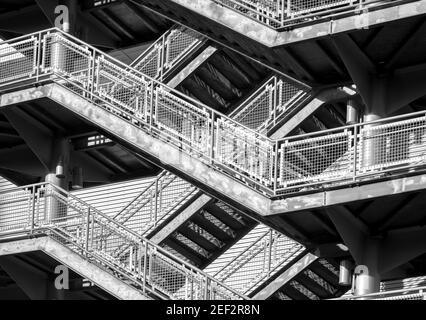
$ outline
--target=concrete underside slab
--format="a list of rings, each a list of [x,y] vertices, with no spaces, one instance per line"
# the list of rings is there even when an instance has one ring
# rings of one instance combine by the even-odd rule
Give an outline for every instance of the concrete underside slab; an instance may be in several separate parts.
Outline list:
[[[18,254],[37,251],[41,251],[74,271],[92,282],[102,289],[119,299],[128,300],[150,300],[150,298],[142,294],[141,292],[125,283],[104,270],[89,262],[79,255],[75,253],[58,242],[48,237],[28,239],[0,243],[0,256]]]

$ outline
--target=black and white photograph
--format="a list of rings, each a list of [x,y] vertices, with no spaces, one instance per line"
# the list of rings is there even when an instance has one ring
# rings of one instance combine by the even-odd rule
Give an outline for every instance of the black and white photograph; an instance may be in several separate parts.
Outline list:
[[[161,319],[227,318],[264,319],[285,314],[285,308],[296,301],[338,300],[353,306],[353,300],[426,300],[426,0],[0,0],[0,300],[144,300],[135,305],[142,318],[152,311]]]

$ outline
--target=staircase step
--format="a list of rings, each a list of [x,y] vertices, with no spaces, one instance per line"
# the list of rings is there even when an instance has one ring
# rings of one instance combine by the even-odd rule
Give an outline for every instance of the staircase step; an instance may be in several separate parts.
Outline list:
[[[171,237],[170,237],[164,241],[164,245],[165,244],[175,250],[179,253],[191,260],[196,266],[200,266],[204,264],[207,258],[203,256],[191,248],[184,244]]]
[[[216,245],[201,235],[192,230],[187,226],[181,227],[178,231],[186,237],[194,242],[209,252],[217,250],[219,248]]]
[[[214,224],[205,218],[199,213],[197,214],[191,218],[191,222],[192,221],[207,231],[220,240],[224,242],[227,242],[234,239],[234,238]]]
[[[303,272],[297,276],[297,281],[322,299],[332,298],[335,291],[336,293],[337,289],[333,287],[334,291],[333,293],[329,291],[318,283],[313,279],[312,279],[304,272]]]
[[[289,284],[288,283],[285,287],[280,290],[280,291],[289,297],[294,300],[309,300],[309,298],[298,290]],[[276,297],[274,296],[278,294],[276,293],[275,293],[273,297]]]
[[[247,227],[239,221],[234,218],[225,211],[214,204],[210,204],[206,209],[207,211],[228,226],[235,230],[241,229]]]
[[[329,270],[325,268],[318,260],[311,264],[309,268],[310,269],[322,278],[335,287],[338,286],[338,276],[337,276]]]

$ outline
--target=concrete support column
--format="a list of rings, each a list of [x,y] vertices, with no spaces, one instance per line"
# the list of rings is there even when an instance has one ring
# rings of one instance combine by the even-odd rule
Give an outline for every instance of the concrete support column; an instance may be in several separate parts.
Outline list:
[[[379,242],[366,240],[363,245],[361,249],[363,253],[362,258],[358,261],[357,265],[354,270],[354,277],[353,290],[355,296],[363,295],[378,292],[380,289],[380,275],[378,267],[379,257]]]
[[[45,181],[55,186],[57,186],[65,190],[68,190],[70,153],[70,144],[68,140],[63,138],[54,141],[52,156],[49,173],[45,177]],[[51,193],[47,194],[45,207],[46,209],[45,218],[49,220],[65,217],[67,214],[67,207],[55,196]]]
[[[357,296],[379,292],[380,288],[380,278],[379,274],[369,268],[365,265],[358,265],[355,269],[354,275],[354,279],[353,292],[355,296]]]
[[[355,265],[352,288],[355,295],[362,295],[372,293],[379,291],[381,270],[379,268],[382,243],[380,238],[371,237],[368,228],[361,222],[346,208],[331,207],[326,210],[329,217],[335,226],[355,261]]]

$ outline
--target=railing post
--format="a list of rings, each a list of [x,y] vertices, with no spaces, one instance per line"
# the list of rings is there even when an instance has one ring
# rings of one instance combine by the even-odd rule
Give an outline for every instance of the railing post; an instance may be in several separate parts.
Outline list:
[[[142,257],[143,259],[142,252],[142,244],[140,241],[138,248],[138,252],[137,256],[138,262],[138,276],[140,279],[142,272]]]
[[[166,43],[165,39],[165,35],[163,35],[162,38],[162,43],[160,51],[160,64],[159,69],[160,67],[159,78],[161,82],[163,80],[164,64],[166,52],[165,47],[165,43]]]
[[[208,144],[209,142],[210,146],[208,146],[210,150],[209,149],[210,155],[210,161],[212,165],[214,162],[214,155],[215,137],[215,116],[214,112],[212,112],[211,121],[210,134],[210,138]]]
[[[36,190],[34,185],[32,188],[32,193],[31,210],[31,218],[30,233],[32,234],[34,233],[35,221],[35,217],[36,195]]]
[[[291,0],[287,0],[287,17],[289,17],[290,19],[291,15]],[[284,19],[285,21],[285,18]]]
[[[155,181],[155,185],[154,202],[154,225],[156,225],[158,214],[158,194],[159,190],[158,187],[158,183],[159,179],[157,178]]]
[[[42,49],[41,51],[42,45],[42,35],[40,31],[37,36],[37,46],[35,62],[37,64],[34,66],[36,69],[36,81],[39,81],[40,74],[42,62]]]
[[[209,279],[207,275],[205,277],[205,285],[204,300],[209,300]]]
[[[153,81],[152,79],[151,84],[150,102],[149,111],[150,119],[149,126],[151,133],[152,131],[152,129],[154,117],[156,111],[154,111],[154,105],[157,105],[154,103],[154,79]],[[156,94],[155,97],[155,99],[158,99],[158,94]],[[155,110],[157,107],[158,106],[155,106]]]
[[[279,170],[278,172],[279,158],[280,155],[278,141],[275,142],[274,159],[274,166],[273,175],[274,173],[273,182],[273,187],[275,197],[277,194],[278,184],[278,180]]]
[[[353,137],[353,145],[354,149],[353,156],[353,179],[355,182],[357,175],[357,170],[358,152],[358,125],[356,125],[354,126]]]
[[[91,97],[92,100],[94,96],[95,77],[96,67],[96,52],[93,51],[93,55],[92,53],[90,64],[91,62],[90,72],[90,76],[89,74],[90,80],[90,85],[89,83],[90,88],[89,90]]]
[[[269,233],[269,240],[268,257],[268,278],[270,275],[271,270],[272,252],[273,238],[272,229],[271,229]]]
[[[145,243],[144,247],[144,251],[143,268],[143,291],[145,294],[146,290],[147,273],[148,271],[148,260],[147,247],[147,243]]]
[[[86,254],[88,254],[89,246],[90,236],[90,228],[91,210],[89,206],[88,208],[86,220],[86,233],[85,246]]]
[[[276,114],[278,106],[278,102],[279,100],[277,96],[277,92],[279,96],[279,94],[277,78],[275,76],[274,79],[274,85],[272,89],[272,101],[271,103],[273,110],[271,110],[270,114],[274,114],[272,115],[273,119],[273,124],[275,127],[276,121]]]

